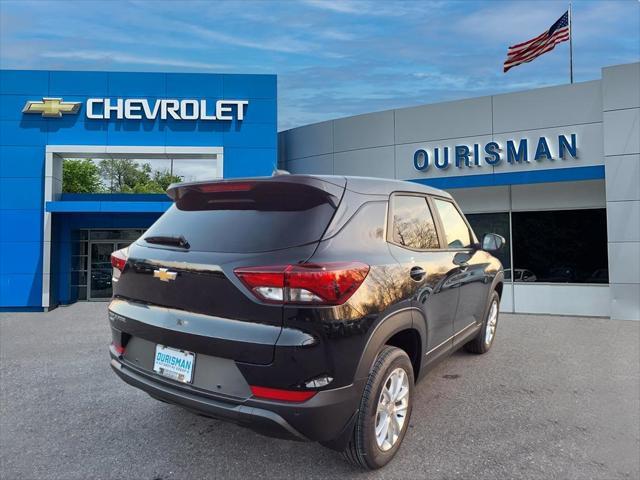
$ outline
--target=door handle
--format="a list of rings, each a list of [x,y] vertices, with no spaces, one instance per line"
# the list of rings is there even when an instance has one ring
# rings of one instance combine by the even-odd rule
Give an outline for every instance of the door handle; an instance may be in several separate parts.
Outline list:
[[[426,272],[422,267],[416,266],[410,269],[410,277],[415,281],[421,281],[426,274]]]

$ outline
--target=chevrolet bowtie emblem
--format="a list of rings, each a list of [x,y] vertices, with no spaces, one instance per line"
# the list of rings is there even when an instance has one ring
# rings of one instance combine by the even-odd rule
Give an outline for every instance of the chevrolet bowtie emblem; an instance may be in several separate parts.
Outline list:
[[[81,106],[81,102],[66,102],[59,98],[52,98],[44,97],[42,101],[27,101],[22,111],[24,113],[37,114],[41,114],[42,117],[53,118],[57,118],[61,117],[65,114],[77,114]]]
[[[165,268],[159,268],[161,269],[154,270],[153,274],[154,278],[158,278],[160,280],[164,282],[174,281],[177,275],[177,272],[172,272]]]

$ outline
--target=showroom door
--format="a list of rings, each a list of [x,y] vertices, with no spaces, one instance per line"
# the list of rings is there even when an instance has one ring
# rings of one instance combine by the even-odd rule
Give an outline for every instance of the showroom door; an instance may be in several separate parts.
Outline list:
[[[112,267],[110,261],[110,256],[113,251],[129,246],[130,242],[100,241],[89,241],[89,277],[88,300],[110,300],[112,293]]]

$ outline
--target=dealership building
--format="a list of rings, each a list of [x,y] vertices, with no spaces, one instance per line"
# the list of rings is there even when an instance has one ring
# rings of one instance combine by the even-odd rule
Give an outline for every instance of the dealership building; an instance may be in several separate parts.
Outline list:
[[[171,201],[165,194],[121,193],[68,193],[63,191],[63,167],[65,160],[90,158],[98,163],[124,159],[189,180],[271,175],[277,163],[277,84],[275,75],[243,75],[209,74],[37,71],[1,70],[0,79],[0,310],[42,310],[81,300],[104,300],[111,296],[110,253],[131,243],[169,207]]]
[[[134,241],[170,204],[167,195],[144,193],[65,193],[62,180],[65,161],[89,158],[107,172],[114,161],[127,161],[188,180],[271,175],[276,166],[294,173],[372,176],[408,180],[444,188],[456,198],[478,235],[492,230],[508,239],[501,256],[507,279],[502,302],[502,311],[602,316],[640,321],[640,63],[603,68],[601,80],[365,114],[277,132],[277,77],[270,75],[169,74],[2,70],[0,78],[0,311],[44,310],[79,300],[104,300],[111,295],[109,253]]]
[[[544,313],[602,316],[614,318],[640,320],[640,63],[603,68],[601,80],[385,111],[327,121],[282,132],[279,139],[279,165],[293,173],[305,173],[372,176],[415,181],[448,190],[460,204],[477,234],[492,231],[505,236],[508,246],[501,256],[509,281],[504,290],[501,308],[509,312]]]

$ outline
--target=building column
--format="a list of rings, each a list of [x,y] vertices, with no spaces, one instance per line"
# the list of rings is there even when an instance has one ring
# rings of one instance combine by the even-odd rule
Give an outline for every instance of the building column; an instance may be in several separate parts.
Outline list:
[[[611,304],[611,318],[615,319],[640,321],[640,63],[603,68],[602,80],[603,108],[604,151],[606,186],[609,274]]]

